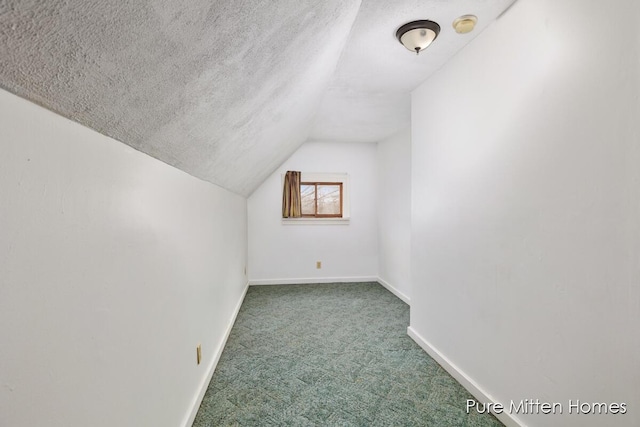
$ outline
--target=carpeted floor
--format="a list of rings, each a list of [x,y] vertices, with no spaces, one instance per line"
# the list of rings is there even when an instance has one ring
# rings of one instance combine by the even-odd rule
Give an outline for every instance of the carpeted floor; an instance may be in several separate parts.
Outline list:
[[[465,412],[466,399],[473,397],[406,335],[409,318],[409,307],[377,283],[355,283],[250,287],[195,420],[194,426],[400,426],[502,426],[493,416]]]

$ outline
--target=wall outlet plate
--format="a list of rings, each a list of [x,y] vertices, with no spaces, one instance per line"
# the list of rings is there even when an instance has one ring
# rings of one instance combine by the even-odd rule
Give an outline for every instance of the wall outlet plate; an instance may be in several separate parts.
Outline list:
[[[316,263],[316,267],[317,269],[321,269],[322,267],[322,263],[321,261],[317,261]]]

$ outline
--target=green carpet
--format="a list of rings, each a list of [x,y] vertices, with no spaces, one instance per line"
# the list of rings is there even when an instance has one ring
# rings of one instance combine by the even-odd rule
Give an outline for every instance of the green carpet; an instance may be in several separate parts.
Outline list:
[[[377,283],[340,284],[294,285],[250,287],[195,420],[194,426],[451,426],[501,426],[493,416],[465,412],[466,399],[473,397],[406,335],[409,319],[409,307]]]

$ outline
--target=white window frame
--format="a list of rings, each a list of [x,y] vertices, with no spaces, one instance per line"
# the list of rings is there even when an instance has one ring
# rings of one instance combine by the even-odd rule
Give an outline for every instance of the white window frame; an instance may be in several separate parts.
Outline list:
[[[345,173],[310,173],[302,172],[301,177],[301,182],[331,182],[342,183],[342,195],[343,201],[341,218],[312,218],[308,217],[294,218],[282,218],[282,225],[325,225],[329,224],[338,225],[348,225],[350,221],[350,196],[349,175]],[[280,194],[282,197],[282,192],[284,185],[285,174],[281,174],[281,179]]]

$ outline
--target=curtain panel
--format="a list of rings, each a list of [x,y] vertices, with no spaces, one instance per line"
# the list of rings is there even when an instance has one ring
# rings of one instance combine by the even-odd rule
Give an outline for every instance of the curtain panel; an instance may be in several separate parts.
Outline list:
[[[301,195],[300,190],[301,176],[301,172],[297,171],[287,171],[285,175],[283,193],[282,210],[282,218],[297,218],[301,217]]]

